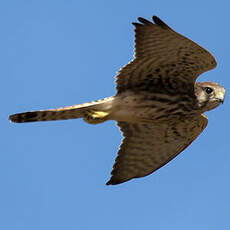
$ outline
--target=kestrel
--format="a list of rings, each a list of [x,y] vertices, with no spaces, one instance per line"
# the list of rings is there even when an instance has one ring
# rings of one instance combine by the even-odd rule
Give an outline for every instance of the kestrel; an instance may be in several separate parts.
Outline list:
[[[212,82],[202,82],[196,83],[196,78],[202,73],[216,67],[216,62],[213,56],[207,51],[192,41],[177,33],[156,16],[152,16],[153,22],[147,20],[143,18],[139,17],[139,23],[132,23],[135,28],[135,54],[134,59],[120,70],[116,77],[116,87],[117,91],[116,95],[104,99],[83,104],[48,110],[27,112],[10,115],[9,118],[12,122],[26,122],[59,120],[81,118],[89,124],[96,124],[104,122],[108,120],[115,120],[120,128],[124,138],[120,146],[116,160],[111,173],[111,177],[106,185],[113,185],[125,182],[131,179],[136,178],[143,177],[152,173],[170,161],[190,145],[207,126],[208,118],[202,113],[215,108],[224,101],[225,89],[216,83]]]

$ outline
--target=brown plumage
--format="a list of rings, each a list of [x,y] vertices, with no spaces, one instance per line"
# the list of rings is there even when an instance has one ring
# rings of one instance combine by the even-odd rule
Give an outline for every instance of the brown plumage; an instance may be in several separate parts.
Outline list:
[[[164,165],[185,149],[203,130],[207,125],[208,121],[203,112],[213,109],[223,102],[225,93],[224,88],[213,82],[205,82],[195,83],[196,79],[200,74],[213,68],[217,65],[213,56],[207,51],[192,41],[177,33],[157,17],[153,16],[154,23],[142,18],[138,18],[140,23],[132,23],[135,27],[135,59],[122,68],[116,77],[117,93],[115,96],[92,102],[73,106],[50,110],[40,111],[34,111],[11,115],[9,119],[14,122],[24,122],[57,120],[78,118],[82,118],[87,122],[91,124],[95,124],[103,122],[107,120],[115,120],[123,133],[124,138],[120,147],[112,172],[112,177],[106,184],[120,184],[133,178],[142,177],[148,175]]]

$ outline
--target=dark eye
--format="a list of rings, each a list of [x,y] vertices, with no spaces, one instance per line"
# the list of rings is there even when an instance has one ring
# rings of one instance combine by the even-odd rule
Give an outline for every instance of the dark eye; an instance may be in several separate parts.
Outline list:
[[[208,86],[205,90],[207,94],[211,94],[213,91],[213,89],[209,87]]]

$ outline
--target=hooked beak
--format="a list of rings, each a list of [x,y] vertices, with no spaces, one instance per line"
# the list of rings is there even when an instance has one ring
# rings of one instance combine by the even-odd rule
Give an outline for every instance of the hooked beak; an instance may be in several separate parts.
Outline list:
[[[225,91],[221,91],[216,94],[216,99],[222,103],[224,102],[225,95]]]

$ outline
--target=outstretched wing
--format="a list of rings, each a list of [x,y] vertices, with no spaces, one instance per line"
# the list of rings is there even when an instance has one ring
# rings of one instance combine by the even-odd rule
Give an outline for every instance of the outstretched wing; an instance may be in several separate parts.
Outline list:
[[[123,122],[117,122],[123,134],[124,138],[120,147],[113,169],[111,173],[112,177],[107,183],[107,185],[112,184],[112,185],[122,183],[131,179],[145,176],[150,174],[164,165],[175,157],[189,145],[202,131],[207,126],[208,120],[204,115],[200,115],[191,119],[176,123],[168,124],[134,124]]]
[[[152,92],[152,88],[156,89],[156,86],[162,86],[174,89],[175,88],[182,87],[193,88],[194,83],[198,75],[215,67],[216,66],[216,62],[213,56],[207,51],[192,41],[174,31],[156,16],[153,16],[153,20],[155,24],[143,18],[138,18],[140,23],[132,23],[135,27],[135,59],[121,69],[116,77],[117,88],[118,94],[128,89],[135,90],[146,90],[150,89]]]

